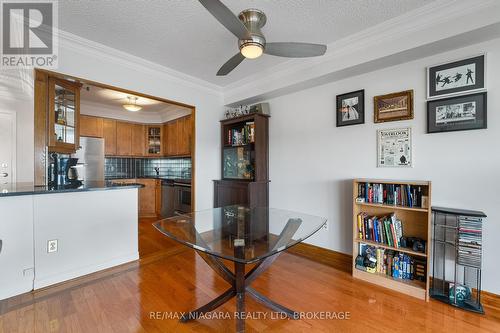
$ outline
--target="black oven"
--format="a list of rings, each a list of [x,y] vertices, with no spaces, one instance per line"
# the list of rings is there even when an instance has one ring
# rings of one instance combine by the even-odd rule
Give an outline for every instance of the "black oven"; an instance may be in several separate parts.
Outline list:
[[[191,213],[191,184],[183,182],[174,182],[174,212],[178,214]]]

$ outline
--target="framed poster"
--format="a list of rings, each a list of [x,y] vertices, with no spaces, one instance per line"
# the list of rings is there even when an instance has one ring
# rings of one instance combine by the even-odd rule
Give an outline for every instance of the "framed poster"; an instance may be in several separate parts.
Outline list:
[[[430,99],[480,91],[486,89],[485,78],[485,74],[486,54],[481,55],[444,64],[435,65],[427,68],[427,98]]]
[[[364,90],[356,91],[336,96],[336,127],[360,124],[364,124],[364,112],[365,114],[364,105]]]
[[[487,128],[487,92],[459,96],[436,100],[427,101],[427,133],[467,130],[478,129],[483,129]]]
[[[403,91],[374,97],[374,122],[377,123],[383,122],[413,119],[413,90]]]
[[[398,128],[394,129],[383,129],[377,131],[377,142],[378,146],[377,159],[377,167],[412,167],[412,151],[411,128]]]

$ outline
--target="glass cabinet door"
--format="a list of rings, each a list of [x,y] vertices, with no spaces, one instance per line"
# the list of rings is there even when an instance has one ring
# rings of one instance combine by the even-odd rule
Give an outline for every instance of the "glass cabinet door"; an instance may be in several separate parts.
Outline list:
[[[79,144],[79,136],[78,125],[79,113],[79,84],[68,81],[53,78],[49,78],[49,143],[51,151],[66,153],[75,152]]]
[[[149,155],[160,155],[162,152],[162,126],[148,126],[147,129],[147,139],[146,137],[147,153]]]

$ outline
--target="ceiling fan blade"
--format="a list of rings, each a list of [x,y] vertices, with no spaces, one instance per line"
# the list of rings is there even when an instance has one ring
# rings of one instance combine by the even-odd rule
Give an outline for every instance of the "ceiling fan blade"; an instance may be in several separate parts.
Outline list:
[[[229,73],[241,63],[245,58],[241,53],[237,53],[222,66],[217,73],[217,76],[224,76],[228,74]]]
[[[217,0],[198,0],[218,21],[238,38],[243,39],[249,38],[249,32],[245,26],[221,1]]]
[[[264,53],[271,55],[283,57],[298,58],[307,57],[311,57],[324,55],[327,49],[326,45],[306,43],[286,42],[277,42],[273,43],[266,43],[265,49]]]

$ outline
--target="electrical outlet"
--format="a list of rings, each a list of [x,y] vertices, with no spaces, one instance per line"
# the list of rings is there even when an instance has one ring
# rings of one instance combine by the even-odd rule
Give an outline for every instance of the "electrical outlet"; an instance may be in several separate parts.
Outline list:
[[[323,226],[323,229],[326,231],[330,230],[329,229],[329,225],[327,221]]]
[[[47,243],[47,252],[50,253],[57,252],[58,250],[58,241],[57,239],[55,240],[49,240]]]

